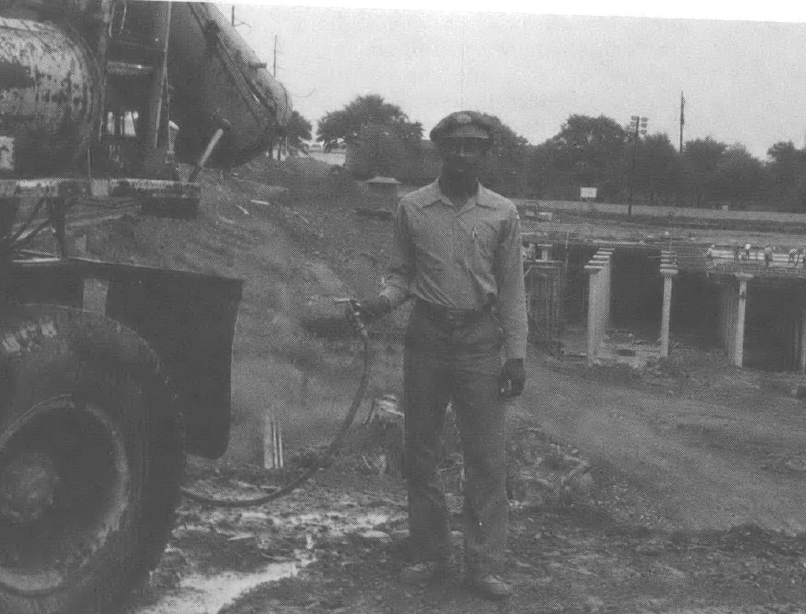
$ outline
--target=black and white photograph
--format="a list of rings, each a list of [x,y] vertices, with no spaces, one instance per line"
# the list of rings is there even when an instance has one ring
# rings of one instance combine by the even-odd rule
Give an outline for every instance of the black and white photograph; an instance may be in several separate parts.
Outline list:
[[[777,3],[653,6],[632,2],[328,2],[321,0],[221,3],[150,0],[0,0],[0,614],[761,614],[806,612],[806,10]]]

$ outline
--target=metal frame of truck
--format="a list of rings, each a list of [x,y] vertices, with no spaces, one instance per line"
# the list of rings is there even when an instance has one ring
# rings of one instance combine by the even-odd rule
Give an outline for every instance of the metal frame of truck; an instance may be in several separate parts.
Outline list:
[[[198,183],[178,178],[175,161],[194,163],[193,180],[205,164],[227,169],[265,151],[292,111],[286,93],[216,10],[201,3],[131,2],[104,0],[0,0],[0,233],[0,611],[10,614],[63,614],[103,612],[156,565],[173,525],[186,451],[214,458],[225,452],[229,438],[231,350],[243,281],[210,275],[96,261],[68,254],[69,209],[84,199],[127,199],[162,208],[161,213],[192,214],[201,197]],[[34,252],[34,237],[45,229],[53,232],[56,254]]]

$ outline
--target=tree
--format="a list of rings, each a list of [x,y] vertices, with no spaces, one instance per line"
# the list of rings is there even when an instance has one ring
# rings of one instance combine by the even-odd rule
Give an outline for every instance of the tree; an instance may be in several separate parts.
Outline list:
[[[349,103],[341,110],[328,112],[318,123],[317,130],[317,140],[322,142],[326,150],[348,143],[357,139],[363,126],[373,123],[388,126],[407,141],[419,141],[422,137],[422,125],[418,122],[410,122],[408,117],[399,106],[386,102],[380,95],[374,94],[359,96]]]
[[[636,167],[636,188],[644,192],[650,202],[654,202],[659,195],[670,196],[676,193],[680,171],[680,165],[679,156],[666,133],[657,133],[648,136],[640,142],[637,152]]]
[[[298,112],[294,110],[285,128],[286,145],[289,154],[307,153],[308,149],[306,142],[312,140],[312,124]]]
[[[621,158],[628,135],[626,130],[614,120],[603,115],[596,117],[574,114],[562,125],[559,133],[552,139],[557,146],[561,155],[559,161],[581,166],[588,175],[605,175],[613,166],[614,162]]]
[[[614,120],[603,115],[596,117],[577,114],[572,114],[562,125],[559,133],[549,140],[556,169],[568,177],[573,176],[577,187],[584,185],[601,187],[602,196],[609,197],[617,195],[624,178],[623,157],[628,136],[628,132]]]
[[[276,136],[272,138],[270,145],[267,150],[270,159],[274,156],[276,150],[276,159],[279,160],[284,147],[288,154],[295,155],[301,152],[306,154],[308,150],[307,144],[304,142],[312,139],[311,133],[312,127],[311,123],[294,109],[287,124],[277,130]]]
[[[804,151],[796,149],[792,141],[778,142],[774,144],[768,149],[767,154],[769,158],[768,167],[771,173],[771,177],[774,182],[785,185],[790,185],[796,180],[798,172],[802,166],[804,161]]]
[[[563,194],[563,175],[557,170],[554,159],[555,149],[552,145],[550,139],[536,146],[529,148],[528,171],[528,181],[527,190],[529,195],[535,198],[573,198],[573,195]]]
[[[357,138],[361,146],[354,149],[354,171],[357,178],[369,178],[377,175],[391,177],[400,175],[405,159],[417,155],[419,148],[412,148],[409,144],[397,131],[386,125],[375,122],[369,122],[362,127]]]
[[[769,159],[766,166],[768,172],[771,185],[770,193],[773,201],[779,206],[775,208],[788,210],[795,212],[806,209],[806,192],[802,189],[806,183],[806,151],[796,149],[792,141],[775,143],[767,152]]]
[[[692,191],[696,207],[700,207],[705,202],[715,197],[716,181],[716,170],[719,163],[728,147],[726,143],[715,141],[710,136],[703,139],[697,139],[689,141],[685,144],[683,156],[684,168],[687,183]]]
[[[726,149],[717,164],[714,174],[714,192],[717,197],[730,199],[732,201],[745,202],[759,198],[764,187],[766,176],[763,164],[749,153],[743,145],[739,144]]]
[[[494,145],[490,153],[491,163],[487,173],[481,180],[487,184],[509,193],[514,193],[517,187],[521,187],[519,181],[524,170],[526,151],[528,140],[516,133],[496,116],[481,112],[477,112],[482,116],[492,125]]]

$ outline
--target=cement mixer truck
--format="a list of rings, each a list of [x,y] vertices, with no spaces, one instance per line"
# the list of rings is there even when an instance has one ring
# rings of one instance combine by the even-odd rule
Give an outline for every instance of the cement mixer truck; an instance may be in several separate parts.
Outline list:
[[[88,199],[96,203],[132,199],[171,215],[190,215],[201,199],[197,175],[203,167],[230,168],[263,153],[280,133],[292,112],[286,92],[215,7],[200,3],[105,0],[0,0],[0,611],[4,614],[67,614],[110,611],[110,605],[154,568],[171,532],[186,452],[216,459],[226,450],[229,435],[231,350],[242,284],[238,279],[90,260],[69,253],[70,212]],[[36,250],[40,234],[48,232],[53,254]]]

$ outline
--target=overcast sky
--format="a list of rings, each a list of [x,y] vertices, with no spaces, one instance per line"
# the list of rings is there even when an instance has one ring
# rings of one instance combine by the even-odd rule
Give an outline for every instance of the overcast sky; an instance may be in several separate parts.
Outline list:
[[[340,109],[357,96],[374,93],[401,107],[412,121],[421,121],[426,133],[445,114],[465,107],[493,114],[535,145],[556,134],[570,114],[605,115],[625,125],[633,114],[649,117],[649,133],[666,132],[674,145],[678,144],[681,91],[686,96],[684,139],[712,137],[730,144],[741,143],[762,160],[772,143],[791,140],[798,147],[806,146],[806,25],[798,12],[775,11],[776,3],[755,3],[755,9],[742,11],[735,3],[730,12],[679,5],[649,14],[646,7],[600,2],[574,10],[573,2],[533,5],[526,12],[508,0],[494,4],[506,12],[483,11],[468,1],[461,12],[446,0],[407,2],[418,10],[356,8],[354,3],[311,1],[305,3],[338,5],[330,7],[278,4],[236,4],[237,28],[271,69],[277,36],[277,77],[291,93],[294,107],[314,125],[326,112]],[[575,16],[536,13],[535,5],[549,13],[587,13]],[[231,5],[220,5],[227,15]],[[628,15],[663,15],[651,18]]]

